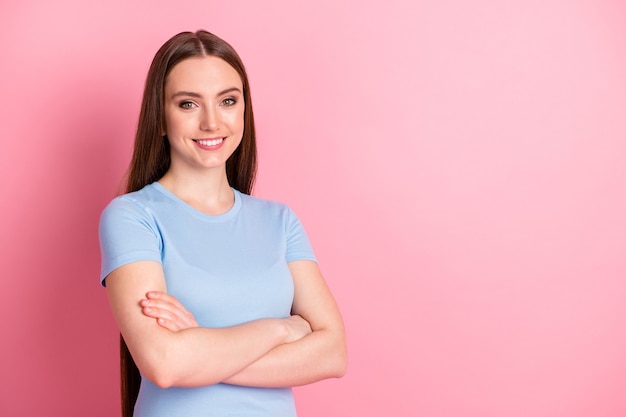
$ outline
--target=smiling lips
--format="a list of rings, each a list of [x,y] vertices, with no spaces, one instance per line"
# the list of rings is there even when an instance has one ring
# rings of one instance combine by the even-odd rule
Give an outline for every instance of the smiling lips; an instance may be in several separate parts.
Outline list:
[[[223,138],[207,139],[201,139],[195,140],[196,143],[205,148],[212,148],[216,147],[220,145],[224,142],[225,138],[221,137]]]

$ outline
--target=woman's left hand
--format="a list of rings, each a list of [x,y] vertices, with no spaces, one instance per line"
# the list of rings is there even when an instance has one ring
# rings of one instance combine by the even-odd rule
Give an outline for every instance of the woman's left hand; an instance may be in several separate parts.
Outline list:
[[[194,317],[176,298],[164,292],[156,291],[151,291],[146,294],[146,298],[141,300],[140,303],[144,315],[155,319],[159,325],[167,329],[175,332],[186,329],[199,326]]]

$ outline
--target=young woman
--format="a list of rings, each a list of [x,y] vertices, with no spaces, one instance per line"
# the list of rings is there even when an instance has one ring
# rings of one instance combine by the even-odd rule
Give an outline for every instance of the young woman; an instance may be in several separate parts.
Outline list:
[[[234,49],[225,41],[205,31],[179,33],[164,44],[156,54],[147,77],[133,155],[127,179],[127,193],[113,200],[102,213],[100,228],[102,259],[101,277],[122,336],[122,399],[124,416],[160,416],[296,416],[291,387],[345,374],[347,359],[344,328],[338,308],[320,272],[305,231],[295,214],[285,205],[250,197],[256,169],[256,144],[250,89],[244,66]],[[133,376],[138,367],[141,387]]]

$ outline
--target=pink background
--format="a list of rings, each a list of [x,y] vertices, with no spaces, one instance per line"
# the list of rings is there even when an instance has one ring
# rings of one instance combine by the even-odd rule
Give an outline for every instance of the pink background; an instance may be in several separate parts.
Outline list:
[[[256,195],[286,202],[297,211],[309,232],[322,267],[344,313],[349,337],[350,367],[346,377],[296,389],[301,416],[549,417],[626,416],[626,190],[626,4],[616,0],[537,0],[513,2],[494,0],[419,0],[368,2],[325,0],[310,2],[110,1],[97,3],[77,1],[4,1],[0,7],[1,94],[0,215],[2,286],[0,293],[0,416],[117,416],[118,410],[117,332],[98,278],[97,222],[101,209],[114,195],[129,159],[144,77],[154,52],[168,37],[180,31],[206,28],[227,39],[238,49],[249,69],[258,124],[261,164]]]

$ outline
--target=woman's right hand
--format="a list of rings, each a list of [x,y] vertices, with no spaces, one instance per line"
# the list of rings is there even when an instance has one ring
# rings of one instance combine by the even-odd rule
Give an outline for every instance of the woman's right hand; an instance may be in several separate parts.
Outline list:
[[[311,327],[308,321],[307,321],[299,315],[292,315],[284,320],[289,333],[286,343],[293,342],[302,338],[313,332],[312,331]]]

